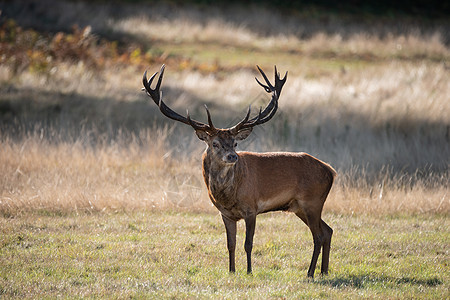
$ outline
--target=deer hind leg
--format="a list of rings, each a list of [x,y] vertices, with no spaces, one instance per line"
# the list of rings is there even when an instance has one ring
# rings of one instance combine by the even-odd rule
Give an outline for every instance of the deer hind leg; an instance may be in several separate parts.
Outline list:
[[[331,241],[332,236],[333,232],[332,228],[326,224],[322,219],[321,222],[321,227],[324,238],[323,241],[323,248],[322,259],[321,274],[323,275],[327,275],[328,273],[329,258]]]
[[[309,227],[313,237],[314,247],[313,253],[309,269],[307,275],[312,278],[313,278],[319,254],[324,244],[324,237],[321,225],[322,220],[320,218],[320,214],[297,212],[296,215]]]

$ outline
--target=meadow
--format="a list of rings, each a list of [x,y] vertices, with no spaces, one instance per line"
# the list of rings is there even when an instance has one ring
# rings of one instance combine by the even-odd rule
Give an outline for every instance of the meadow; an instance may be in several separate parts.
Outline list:
[[[402,216],[397,217],[325,214],[324,218],[335,230],[332,243],[330,274],[322,278],[317,270],[315,280],[307,279],[306,274],[312,252],[312,243],[310,233],[300,220],[291,214],[273,213],[258,217],[253,254],[254,268],[252,277],[246,274],[244,249],[239,246],[236,253],[237,272],[232,275],[228,273],[224,228],[218,214],[171,211],[141,211],[132,213],[50,215],[32,214],[25,218],[2,218],[0,222],[2,234],[0,253],[1,272],[0,281],[0,294],[6,298],[124,298],[157,299],[165,298],[188,299],[196,298],[299,299],[368,299],[444,299],[448,297],[449,284],[448,261],[449,232],[442,229],[450,225],[448,217],[440,215]],[[238,245],[244,243],[244,223],[238,223]]]
[[[449,289],[450,203],[448,195],[450,144],[450,80],[449,20],[418,20],[412,17],[358,16],[308,10],[288,13],[252,5],[223,7],[178,5],[163,1],[154,5],[125,1],[114,3],[74,1],[33,1],[30,7],[16,1],[10,5],[1,4],[0,53],[0,297],[13,298],[57,297],[160,298],[244,298],[447,298]],[[325,205],[323,218],[334,229],[329,276],[307,280],[306,271],[312,251],[312,240],[306,227],[292,215],[277,212],[258,217],[255,241],[255,263],[253,276],[244,275],[244,247],[237,252],[237,275],[227,274],[225,234],[219,214],[208,199],[201,174],[201,155],[205,147],[189,127],[166,120],[141,90],[143,71],[156,72],[164,62],[167,66],[162,88],[165,102],[181,114],[188,109],[195,119],[206,120],[203,104],[207,104],[218,127],[228,127],[243,117],[249,104],[255,111],[270,100],[254,80],[258,63],[272,79],[274,64],[280,72],[289,72],[276,116],[267,124],[256,129],[238,149],[256,151],[305,151],[331,164],[339,173]],[[243,224],[239,224],[238,243],[243,243]]]

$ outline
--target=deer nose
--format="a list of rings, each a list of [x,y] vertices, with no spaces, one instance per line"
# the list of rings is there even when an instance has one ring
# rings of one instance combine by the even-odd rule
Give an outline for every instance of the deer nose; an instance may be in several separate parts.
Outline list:
[[[227,162],[230,163],[235,163],[238,159],[238,158],[237,154],[228,154],[227,157]]]

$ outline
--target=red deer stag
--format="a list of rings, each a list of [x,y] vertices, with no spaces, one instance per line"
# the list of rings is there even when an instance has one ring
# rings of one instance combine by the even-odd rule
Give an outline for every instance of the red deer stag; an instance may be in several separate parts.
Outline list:
[[[279,97],[283,86],[286,81],[287,73],[282,80],[275,66],[275,87],[271,84],[262,70],[257,66],[267,85],[262,84],[256,77],[256,82],[272,95],[270,103],[254,117],[250,119],[250,106],[244,119],[231,128],[223,129],[216,128],[213,124],[209,110],[205,105],[208,124],[191,119],[188,112],[186,117],[175,112],[163,102],[160,88],[165,67],[163,64],[155,89],[150,88],[157,72],[147,80],[147,71],[143,77],[143,84],[147,93],[165,116],[193,127],[199,139],[206,143],[207,147],[202,159],[203,176],[211,201],[220,212],[225,225],[229,255],[229,272],[235,272],[236,223],[244,218],[246,227],[246,235],[244,247],[247,255],[247,272],[252,273],[251,256],[257,214],[273,211],[287,211],[294,212],[309,228],[313,236],[314,248],[308,273],[308,277],[313,277],[319,254],[323,247],[321,274],[328,274],[330,246],[333,231],[321,218],[322,209],[333,182],[336,172],[331,166],[305,153],[272,152],[268,153],[236,152],[237,142],[248,137],[254,126],[264,124],[272,118],[277,110]]]

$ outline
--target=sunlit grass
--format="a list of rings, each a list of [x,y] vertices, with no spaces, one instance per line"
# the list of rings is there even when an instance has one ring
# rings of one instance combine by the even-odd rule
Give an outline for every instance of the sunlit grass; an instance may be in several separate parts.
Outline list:
[[[273,213],[258,218],[254,249],[254,276],[245,275],[245,253],[242,246],[237,249],[237,274],[228,274],[225,235],[219,214],[158,213],[148,212],[109,214],[49,216],[36,214],[10,219],[0,219],[2,234],[0,241],[1,264],[0,293],[7,297],[51,297],[71,295],[77,297],[214,297],[233,298],[240,297],[335,298],[344,299],[349,297],[394,298],[444,298],[448,290],[449,274],[445,271],[448,260],[449,234],[441,229],[450,226],[445,216],[420,216],[392,217],[388,223],[384,217],[362,216],[355,217],[325,214],[324,218],[334,229],[329,276],[307,280],[306,273],[312,251],[312,239],[306,226],[292,214]],[[239,222],[238,245],[243,244],[244,225]]]
[[[134,211],[142,209],[162,209],[175,208],[192,211],[215,211],[208,198],[201,173],[201,165],[200,158],[203,146],[193,135],[185,137],[185,141],[177,148],[171,150],[168,146],[173,131],[155,129],[141,132],[138,136],[123,136],[115,140],[102,139],[66,141],[58,140],[50,141],[36,134],[18,142],[10,139],[2,141],[2,150],[0,156],[1,176],[0,213],[6,216],[12,216],[35,211],[62,212],[105,211]],[[392,169],[385,169],[378,172],[359,170],[343,170],[339,174],[325,205],[325,210],[337,213],[351,214],[356,213],[386,214],[409,213],[448,213],[450,209],[448,198],[448,173],[406,174],[399,173]]]

